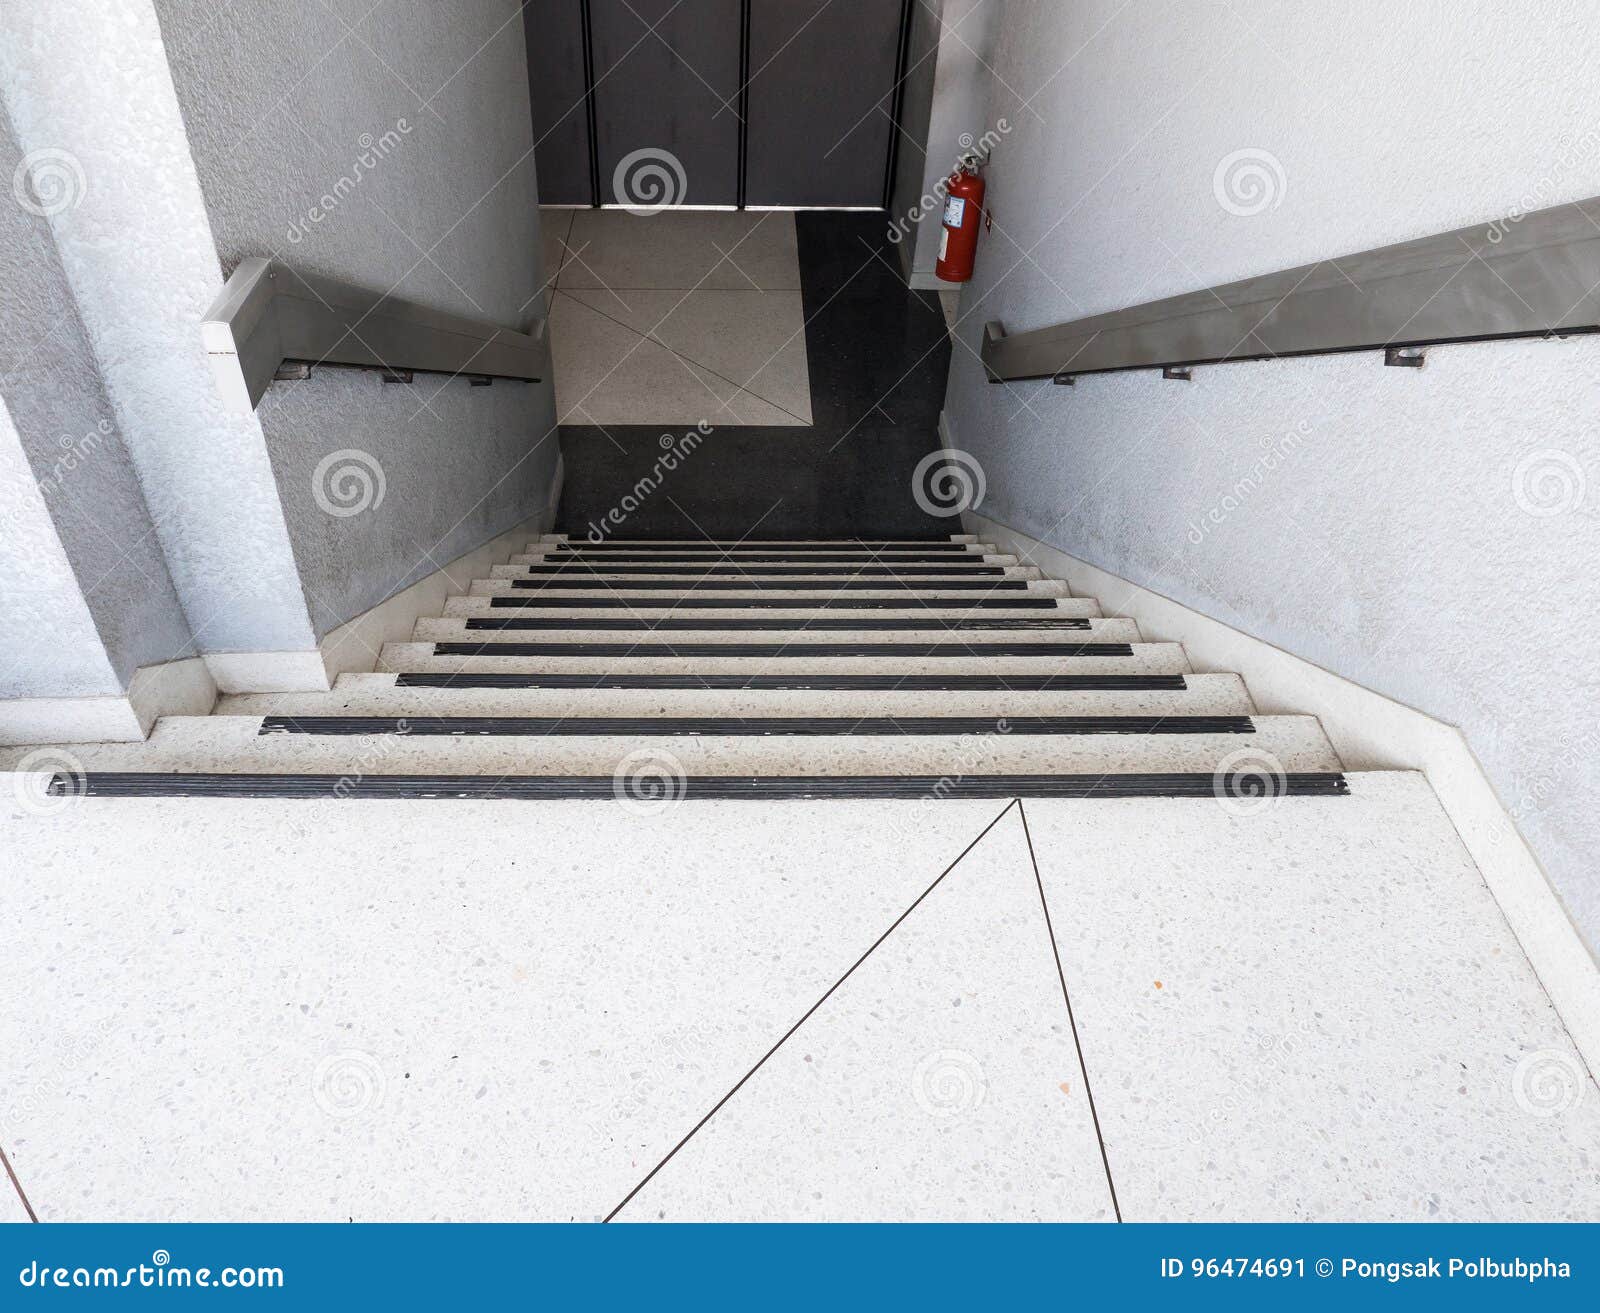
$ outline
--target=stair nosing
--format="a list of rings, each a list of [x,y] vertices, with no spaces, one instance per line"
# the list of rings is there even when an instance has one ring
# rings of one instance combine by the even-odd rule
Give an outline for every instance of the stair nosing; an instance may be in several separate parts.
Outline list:
[[[50,795],[76,798],[162,796],[257,798],[414,799],[596,800],[668,805],[685,800],[739,800],[776,801],[818,798],[858,798],[925,802],[1012,798],[1073,798],[1086,800],[1140,797],[1216,798],[1231,781],[1254,778],[1242,772],[1220,778],[1211,772],[1032,775],[898,776],[685,776],[670,780],[650,779],[636,782],[611,776],[333,775],[329,774],[138,772],[91,772],[54,775],[46,789]],[[1280,797],[1326,797],[1349,796],[1344,772],[1291,772],[1277,777]]]
[[[472,736],[519,737],[916,737],[986,735],[1065,736],[1113,735],[1162,737],[1195,734],[1255,734],[1255,717],[1239,715],[1005,716],[722,717],[714,716],[595,717],[360,715],[263,715],[259,736],[304,734],[346,736],[401,734],[415,737]]]

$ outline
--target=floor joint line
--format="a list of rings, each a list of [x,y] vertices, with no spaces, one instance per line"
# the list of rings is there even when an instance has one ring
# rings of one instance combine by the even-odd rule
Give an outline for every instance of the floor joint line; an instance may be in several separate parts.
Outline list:
[[[37,1223],[39,1219],[3,1147],[0,1147],[0,1162],[24,1209],[30,1222]]]
[[[610,1223],[672,1159],[733,1097],[868,959],[1014,807],[1020,807],[1020,801],[1013,798],[865,951],[694,1126],[672,1148],[602,1220]]]
[[[1116,1219],[1119,1223],[1124,1220],[1118,1199],[1095,1101],[1057,943],[1022,799],[1018,797],[1015,801],[1022,823],[1024,835],[1039,895],[1068,1017],[1110,1196]]]

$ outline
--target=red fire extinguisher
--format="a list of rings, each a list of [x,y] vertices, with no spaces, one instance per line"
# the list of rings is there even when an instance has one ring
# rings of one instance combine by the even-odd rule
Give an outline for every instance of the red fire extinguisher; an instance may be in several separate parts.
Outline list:
[[[969,281],[973,275],[980,223],[983,212],[986,184],[978,172],[976,158],[967,156],[948,181],[948,194],[943,214],[940,247],[936,270],[938,279],[957,283]]]

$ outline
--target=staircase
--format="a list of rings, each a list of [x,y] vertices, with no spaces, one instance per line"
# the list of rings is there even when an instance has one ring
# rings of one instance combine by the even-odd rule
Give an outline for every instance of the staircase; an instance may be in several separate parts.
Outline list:
[[[331,693],[226,696],[210,717],[166,717],[144,744],[73,748],[81,772],[56,774],[49,791],[104,796],[599,798],[651,807],[680,799],[1213,797],[1244,808],[1281,795],[1347,795],[1339,760],[1314,717],[1257,715],[1238,675],[1192,673],[1180,644],[1144,642],[1134,621],[1103,617],[1097,603],[967,535],[927,541],[575,541],[549,534],[417,626],[412,641],[384,645],[376,673],[341,675]]]
[[[209,717],[166,717],[146,742],[7,751],[0,766],[23,772],[7,838],[10,901],[31,929],[0,967],[0,987],[29,1000],[0,1039],[17,1054],[47,1053],[60,1035],[131,1037],[38,1100],[12,1135],[17,1170],[48,1217],[327,1217],[476,1219],[907,1220],[1539,1219],[1600,1217],[1600,1098],[1506,920],[1420,774],[1343,771],[1315,718],[1258,715],[1238,675],[1192,672],[1183,652],[977,540],[581,543],[547,535],[327,693],[227,696]],[[190,1163],[248,1161],[251,1191]]]

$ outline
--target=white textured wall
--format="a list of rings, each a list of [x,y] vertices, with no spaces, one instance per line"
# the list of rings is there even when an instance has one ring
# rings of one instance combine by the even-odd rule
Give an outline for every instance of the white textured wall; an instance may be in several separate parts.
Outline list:
[[[137,667],[192,655],[192,641],[154,527],[57,252],[49,220],[20,203],[0,204],[0,278],[5,308],[0,317],[0,397],[22,460],[0,484],[0,514],[7,522],[0,605],[5,611],[6,641],[0,643],[0,697],[47,697],[123,692]],[[0,105],[0,178],[14,179],[23,170],[25,198],[38,202],[39,177],[31,177],[4,108]],[[93,624],[95,653],[81,652],[75,617],[86,610]],[[34,561],[26,540],[37,531],[42,559]],[[83,682],[84,660],[95,673],[91,687]],[[56,569],[56,553],[64,555],[68,572]],[[49,618],[53,610],[63,617],[59,632]]]
[[[988,177],[998,227],[981,248],[977,279],[966,295],[947,405],[958,443],[979,457],[989,476],[984,513],[1462,728],[1592,946],[1600,944],[1600,822],[1593,804],[1600,764],[1600,339],[1435,348],[1422,371],[1387,369],[1372,355],[1208,368],[1186,386],[1146,373],[1081,379],[1075,388],[985,385],[975,354],[984,321],[999,318],[1011,332],[1494,218],[1510,211],[1600,195],[1600,9],[1589,0],[1431,0],[1403,7],[1371,0],[1170,0],[1005,1],[990,83],[989,116],[1014,120]],[[1258,213],[1233,213],[1217,198],[1217,166],[1237,150],[1267,152],[1265,204]],[[1257,209],[1259,197],[1222,190],[1233,210]]]
[[[22,149],[65,152],[79,172],[71,203],[49,217],[60,259],[145,496],[171,576],[198,643],[206,652],[309,648],[313,639],[261,430],[254,418],[227,414],[218,401],[199,337],[199,320],[223,283],[151,0],[0,0],[0,84]],[[139,533],[133,526],[113,523],[108,531],[131,542]]]
[[[306,5],[218,5],[212,0],[155,0],[217,250],[226,271],[248,256],[275,256],[302,268],[508,327],[525,328],[542,307],[538,214],[523,27],[517,0],[373,6],[369,0],[324,0]],[[258,410],[314,625],[320,634],[535,513],[545,502],[558,451],[551,385],[496,384],[488,389],[420,374],[412,387],[382,386],[375,375],[327,369],[305,382],[274,385]],[[341,449],[365,454],[358,463],[383,472],[383,502],[353,516],[329,515],[316,498],[318,466]]]

